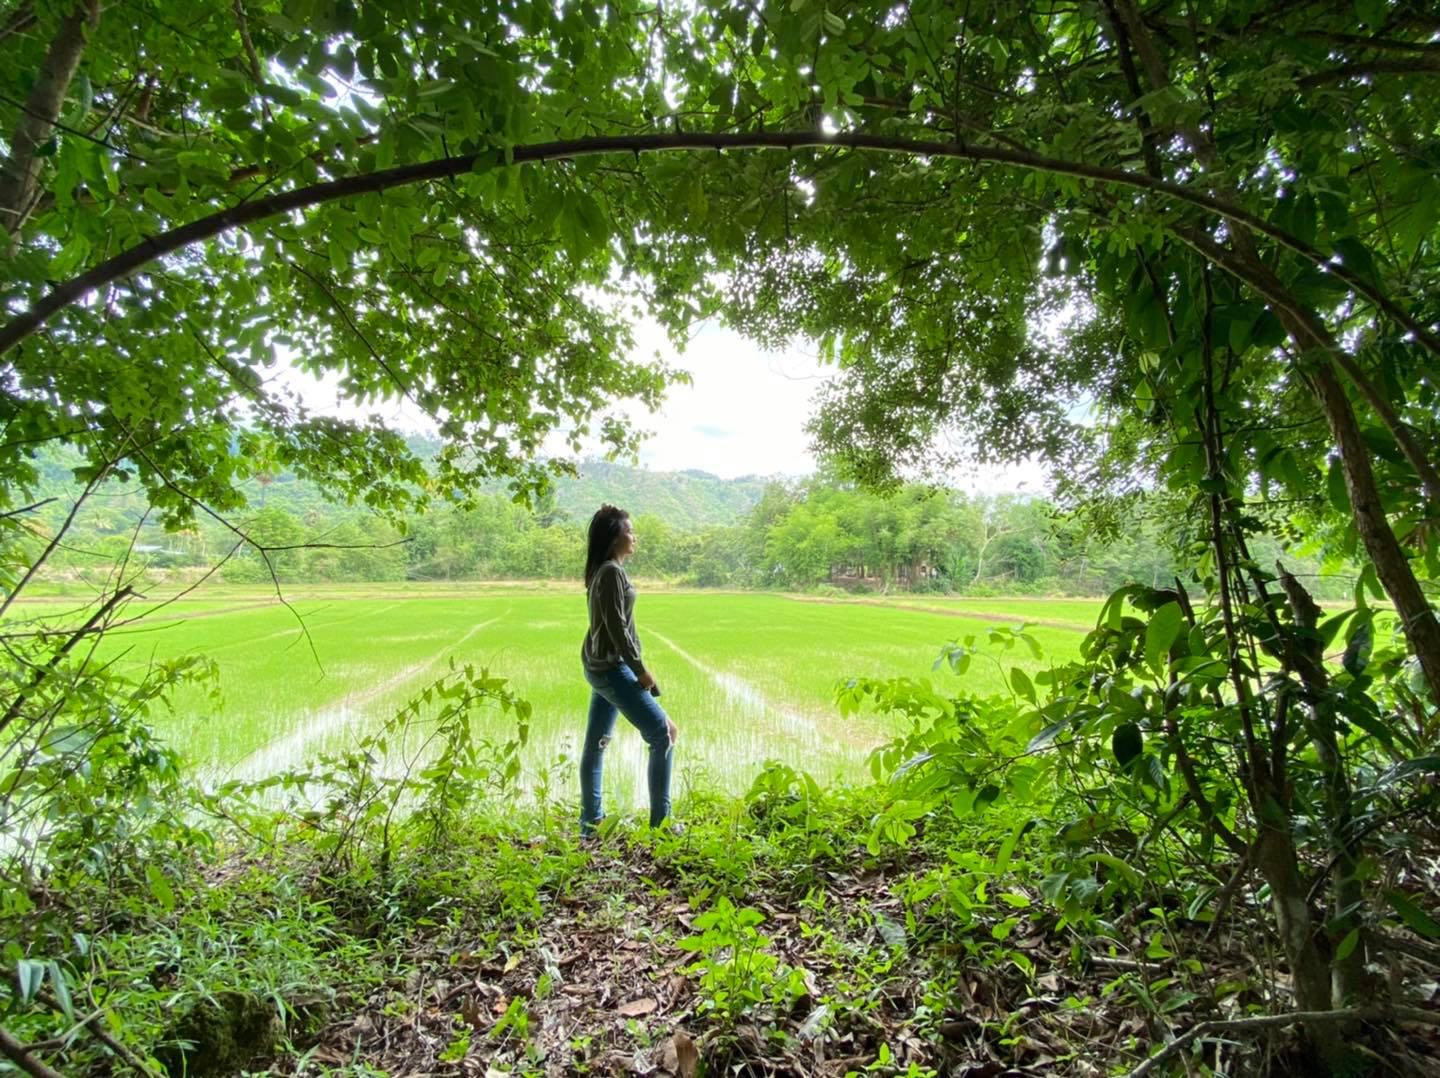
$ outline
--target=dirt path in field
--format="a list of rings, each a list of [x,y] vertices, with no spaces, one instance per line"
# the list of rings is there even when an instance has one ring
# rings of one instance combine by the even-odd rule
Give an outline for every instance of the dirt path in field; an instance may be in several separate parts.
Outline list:
[[[228,778],[256,779],[268,776],[302,761],[313,747],[341,732],[361,724],[368,718],[364,707],[421,675],[453,650],[463,645],[478,633],[508,615],[508,610],[500,615],[475,624],[460,638],[428,658],[402,668],[384,680],[361,691],[348,693],[333,705],[311,715],[300,727],[252,752],[230,770]]]
[[[1032,618],[1014,614],[973,610],[960,610],[906,602],[901,603],[872,599],[839,599],[830,597],[791,595],[785,597],[795,602],[834,605],[864,605],[895,610],[908,610],[937,614],[950,617],[997,621],[1083,632],[1089,632],[1094,628],[1094,624],[1054,619]]]

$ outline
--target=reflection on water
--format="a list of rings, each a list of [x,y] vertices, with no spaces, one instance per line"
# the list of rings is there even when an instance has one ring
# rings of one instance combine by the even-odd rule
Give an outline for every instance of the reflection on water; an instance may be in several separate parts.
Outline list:
[[[332,710],[305,716],[291,732],[266,744],[237,763],[228,767],[212,765],[210,777],[221,781],[230,780],[255,781],[301,765],[316,755],[342,747],[343,740],[359,739],[371,722],[371,716],[362,709],[342,705]]]

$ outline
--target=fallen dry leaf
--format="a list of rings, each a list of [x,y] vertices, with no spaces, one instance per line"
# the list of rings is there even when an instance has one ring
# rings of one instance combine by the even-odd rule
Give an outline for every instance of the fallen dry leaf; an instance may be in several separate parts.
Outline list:
[[[694,1078],[698,1068],[699,1054],[692,1038],[682,1030],[677,1029],[672,1036],[665,1044],[661,1056],[660,1065],[662,1069],[681,1078]]]
[[[472,996],[467,996],[460,1006],[460,1016],[472,1029],[478,1032],[483,1032],[489,1025],[485,1018],[481,1007],[477,999]]]
[[[621,1005],[616,1012],[623,1017],[637,1017],[652,1013],[658,1008],[658,1002],[653,998],[646,997]]]

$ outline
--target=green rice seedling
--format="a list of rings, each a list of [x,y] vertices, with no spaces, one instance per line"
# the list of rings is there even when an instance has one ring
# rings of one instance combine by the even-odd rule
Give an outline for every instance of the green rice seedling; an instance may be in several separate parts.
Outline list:
[[[267,589],[230,589],[221,597],[174,604],[105,638],[101,659],[135,666],[193,652],[211,657],[220,669],[218,698],[198,688],[179,692],[160,732],[214,779],[259,778],[354,745],[454,660],[494,671],[533,709],[530,740],[523,757],[527,776],[542,775],[551,796],[571,797],[590,695],[578,662],[586,615],[580,589],[382,586],[304,589],[284,606]],[[898,603],[817,602],[768,593],[642,593],[637,616],[648,662],[663,686],[662,702],[681,727],[676,752],[676,793],[697,782],[731,793],[743,793],[771,759],[823,779],[863,776],[868,753],[897,733],[894,717],[863,710],[843,718],[835,702],[836,687],[851,676],[931,678],[948,692],[956,675],[931,668],[945,643],[1014,623],[1034,608],[1026,601],[987,600],[990,611],[934,610]],[[1017,649],[1000,665],[978,660],[965,674],[965,686],[979,693],[1008,692],[1005,670],[1013,664],[1035,671],[1073,654],[1084,633],[1041,620],[1029,630],[1044,651],[1041,659]],[[644,799],[646,746],[621,718],[606,760],[606,799],[612,811],[632,808]]]

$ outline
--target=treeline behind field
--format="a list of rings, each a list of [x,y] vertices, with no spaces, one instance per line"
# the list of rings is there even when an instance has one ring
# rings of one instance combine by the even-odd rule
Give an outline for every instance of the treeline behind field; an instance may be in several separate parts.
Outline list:
[[[630,508],[641,544],[631,566],[635,573],[700,587],[934,591],[938,592],[1099,595],[1130,581],[1162,585],[1176,574],[1175,536],[1185,530],[1156,503],[1104,537],[1039,497],[1011,494],[981,496],[911,484],[884,496],[821,476],[804,480],[722,479],[702,472],[662,473],[590,461],[579,478],[559,481],[552,494],[530,507],[500,491],[480,495],[472,509],[444,508],[406,521],[403,531],[369,514],[325,500],[313,484],[285,475],[253,483],[251,510],[234,522],[246,538],[212,520],[178,533],[143,524],[144,504],[120,482],[89,503],[65,545],[51,560],[52,576],[104,571],[134,543],[134,557],[161,571],[198,571],[225,559],[220,575],[230,583],[266,582],[274,574],[282,583],[505,579],[577,579],[583,567],[586,523],[593,509],[605,500]],[[1347,573],[1325,576],[1314,559],[1284,552],[1287,566],[1308,577],[1318,595],[1344,595],[1353,586]],[[57,526],[69,508],[61,499],[46,507],[39,533]],[[57,485],[70,479],[62,461],[49,462]],[[1283,554],[1278,548],[1255,552],[1263,565]]]

